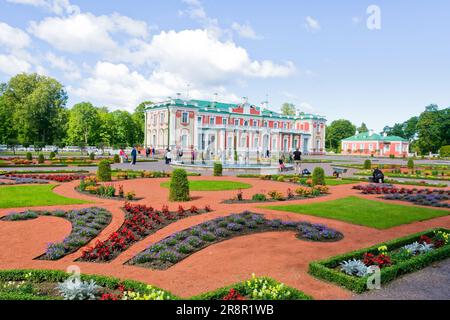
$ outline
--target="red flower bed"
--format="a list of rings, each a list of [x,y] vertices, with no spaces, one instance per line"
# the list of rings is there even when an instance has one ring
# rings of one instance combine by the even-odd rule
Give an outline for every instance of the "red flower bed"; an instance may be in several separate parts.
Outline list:
[[[166,204],[161,210],[157,211],[152,206],[136,205],[126,203],[124,208],[126,212],[125,221],[119,229],[108,237],[106,241],[97,240],[94,246],[86,248],[82,253],[80,260],[84,261],[99,262],[104,262],[112,260],[128,248],[133,244],[141,240],[151,234],[175,221],[183,218],[187,216],[194,215],[211,211],[210,207],[208,206],[201,210],[194,206],[186,210],[181,205],[176,212],[171,212]]]
[[[379,267],[380,269],[384,267],[390,266],[392,264],[391,259],[390,257],[384,254],[375,255],[370,253],[365,253],[363,257],[363,262],[366,266],[370,266],[374,265]]]
[[[47,174],[5,174],[6,177],[25,178],[47,180],[59,182],[68,182],[84,178],[84,176],[76,175],[67,175]]]
[[[241,295],[240,295],[238,291],[233,288],[231,288],[229,292],[223,299],[224,300],[244,300],[244,297]]]

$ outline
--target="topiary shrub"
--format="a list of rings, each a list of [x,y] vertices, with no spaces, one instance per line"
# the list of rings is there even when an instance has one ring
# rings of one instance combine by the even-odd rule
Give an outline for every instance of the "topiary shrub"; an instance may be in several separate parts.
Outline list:
[[[395,155],[394,154],[390,154],[389,157],[389,158],[394,159],[395,157]]]
[[[450,157],[450,145],[445,145],[447,146],[442,146],[440,150],[440,156],[443,157]]]
[[[214,163],[213,175],[216,176],[222,176],[223,168],[222,164],[220,163]]]
[[[113,159],[114,163],[120,163],[120,158],[118,154],[115,154]]]
[[[372,164],[371,160],[367,160],[369,159],[365,160],[364,165],[364,169],[371,169],[372,165]]]
[[[43,154],[39,154],[38,158],[38,162],[39,164],[43,164],[45,162],[45,158]]]
[[[101,160],[98,166],[97,175],[97,179],[100,181],[111,181],[111,165],[109,161],[107,160]]]
[[[91,160],[95,160],[95,153],[93,152],[92,151],[89,155],[89,159]]]
[[[325,173],[323,168],[319,167],[315,167],[315,168],[312,175],[312,182],[313,186],[318,185],[324,185],[326,184],[325,179]]]
[[[50,159],[54,159],[56,157],[56,153],[52,151],[51,153],[50,151],[49,157]]]
[[[32,153],[31,152],[27,152],[26,155],[26,159],[30,161],[32,160]]]
[[[414,168],[414,163],[413,159],[408,159],[407,165],[408,169],[413,170]]]
[[[175,169],[172,173],[170,184],[170,188],[169,201],[190,201],[189,182],[187,176],[187,172],[182,169]]]

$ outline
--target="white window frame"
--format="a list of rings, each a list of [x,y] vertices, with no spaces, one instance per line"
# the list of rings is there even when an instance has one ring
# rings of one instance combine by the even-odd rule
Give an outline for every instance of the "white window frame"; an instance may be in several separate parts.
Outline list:
[[[182,112],[181,122],[184,124],[188,124],[189,122],[189,113],[187,112]]]

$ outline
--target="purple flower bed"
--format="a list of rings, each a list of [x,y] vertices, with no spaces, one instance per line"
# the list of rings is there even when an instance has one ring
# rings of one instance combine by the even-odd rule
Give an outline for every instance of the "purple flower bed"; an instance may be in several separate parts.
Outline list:
[[[388,184],[371,184],[367,185],[359,185],[352,188],[359,190],[364,194],[384,194],[383,198],[387,200],[397,200],[410,202],[419,205],[437,207],[450,208],[450,203],[446,202],[446,201],[450,200],[450,190],[434,189],[403,188],[398,188]]]
[[[49,243],[46,252],[37,259],[44,260],[57,260],[67,255],[76,251],[85,245],[98,235],[111,221],[111,213],[103,208],[92,207],[90,208],[76,210],[66,211],[59,210],[55,211],[28,211],[16,213],[11,213],[4,217],[3,220],[8,221],[20,221],[34,219],[40,216],[51,216],[63,218],[71,222],[72,226],[72,232],[60,243]]]
[[[254,233],[277,231],[293,231],[297,232],[297,238],[312,241],[320,241],[324,242],[341,240],[344,236],[340,232],[329,228],[322,224],[312,224],[308,222],[302,222],[284,221],[276,219],[272,220],[267,219],[262,215],[249,212],[245,212],[224,217],[220,217],[176,233],[152,245],[127,262],[128,264],[141,266],[146,268],[163,270],[168,268],[182,260],[188,256],[212,244],[238,236]]]
[[[9,177],[4,176],[0,176],[0,179],[5,180],[11,180],[11,182],[8,182],[0,181],[0,185],[7,185],[26,184],[48,184],[49,182],[45,180],[32,178],[26,178],[7,176]]]

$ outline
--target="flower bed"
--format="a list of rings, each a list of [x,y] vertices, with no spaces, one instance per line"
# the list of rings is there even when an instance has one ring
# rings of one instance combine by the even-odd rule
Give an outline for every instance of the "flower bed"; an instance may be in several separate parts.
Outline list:
[[[410,202],[419,205],[437,207],[450,208],[450,202],[444,202],[450,200],[450,190],[434,189],[398,188],[388,184],[377,185],[371,184],[369,185],[365,185],[355,186],[354,189],[361,190],[363,194],[377,194],[384,195],[382,199],[391,200],[398,200]]]
[[[65,238],[63,242],[59,243],[49,243],[46,252],[37,259],[48,260],[57,260],[76,251],[88,243],[94,238],[111,222],[112,216],[106,209],[93,207],[91,208],[67,211],[28,211],[17,213],[11,213],[1,219],[7,221],[20,221],[34,219],[40,216],[52,216],[67,219],[72,225],[72,230],[69,236]]]
[[[280,220],[268,220],[262,215],[249,212],[242,213],[214,219],[184,230],[176,233],[152,245],[131,259],[128,264],[141,266],[147,268],[164,270],[169,268],[192,254],[201,250],[213,244],[242,235],[273,231],[296,231],[299,239],[314,241],[337,241],[343,238],[342,234],[321,224],[311,224],[307,222],[284,222]]]
[[[240,189],[234,198],[223,201],[223,203],[233,204],[236,203],[253,203],[268,202],[279,201],[300,200],[310,198],[314,198],[319,196],[324,195],[329,193],[329,188],[325,186],[318,185],[313,187],[300,187],[293,190],[288,188],[285,194],[275,190],[269,191],[267,194],[263,193],[259,193],[255,194],[249,199],[244,199],[242,191]]]
[[[180,298],[165,290],[148,284],[132,280],[121,280],[113,277],[81,274],[79,278],[75,278],[67,272],[52,270],[0,270],[0,300],[81,300],[179,300]],[[285,285],[271,278],[252,275],[251,279],[209,292],[191,297],[189,300],[311,300],[311,297],[296,289]]]
[[[310,263],[309,269],[309,273],[318,278],[335,283],[355,292],[360,293],[367,290],[367,281],[369,277],[368,271],[368,267],[374,265],[379,267],[381,272],[381,283],[383,284],[391,281],[404,274],[410,273],[421,269],[436,261],[442,260],[450,257],[449,230],[438,228],[415,234],[383,243],[367,248],[334,257],[324,260]]]
[[[313,298],[296,289],[285,285],[271,278],[265,277],[257,277],[253,274],[251,279],[246,281],[240,282],[217,290],[192,297],[195,300],[311,300]]]
[[[46,270],[2,270],[0,273],[0,300],[59,300],[63,299],[68,300],[175,300],[179,298],[167,291],[144,283],[131,280],[120,280],[116,278],[96,275],[87,275],[81,274],[78,280],[68,273],[62,271]]]
[[[48,184],[48,181],[46,180],[37,179],[33,178],[23,178],[8,176],[0,176],[0,179],[5,180],[9,180],[7,181],[0,181],[0,185],[8,185],[27,184]]]
[[[17,178],[34,179],[50,181],[61,182],[69,182],[75,180],[83,179],[86,177],[83,175],[73,175],[63,174],[65,175],[59,174],[17,174],[13,173],[11,174],[7,173],[6,172],[5,177]]]
[[[116,188],[116,185],[112,183],[108,184],[99,184],[96,177],[89,177],[87,178],[82,178],[79,185],[74,189],[80,192],[85,194],[97,196],[101,198],[106,198],[116,200],[128,200],[126,201],[140,200],[140,198],[136,198],[135,191],[129,191],[125,192],[122,185],[118,185]]]
[[[208,205],[201,210],[194,206],[186,210],[180,206],[177,212],[173,212],[169,211],[168,207],[164,206],[159,212],[153,208],[143,205],[134,205],[126,203],[124,208],[126,212],[125,220],[121,227],[115,232],[110,235],[106,241],[97,241],[95,245],[85,249],[79,259],[80,261],[101,262],[111,261],[132,245],[160,229],[176,221],[186,217],[212,211]]]

